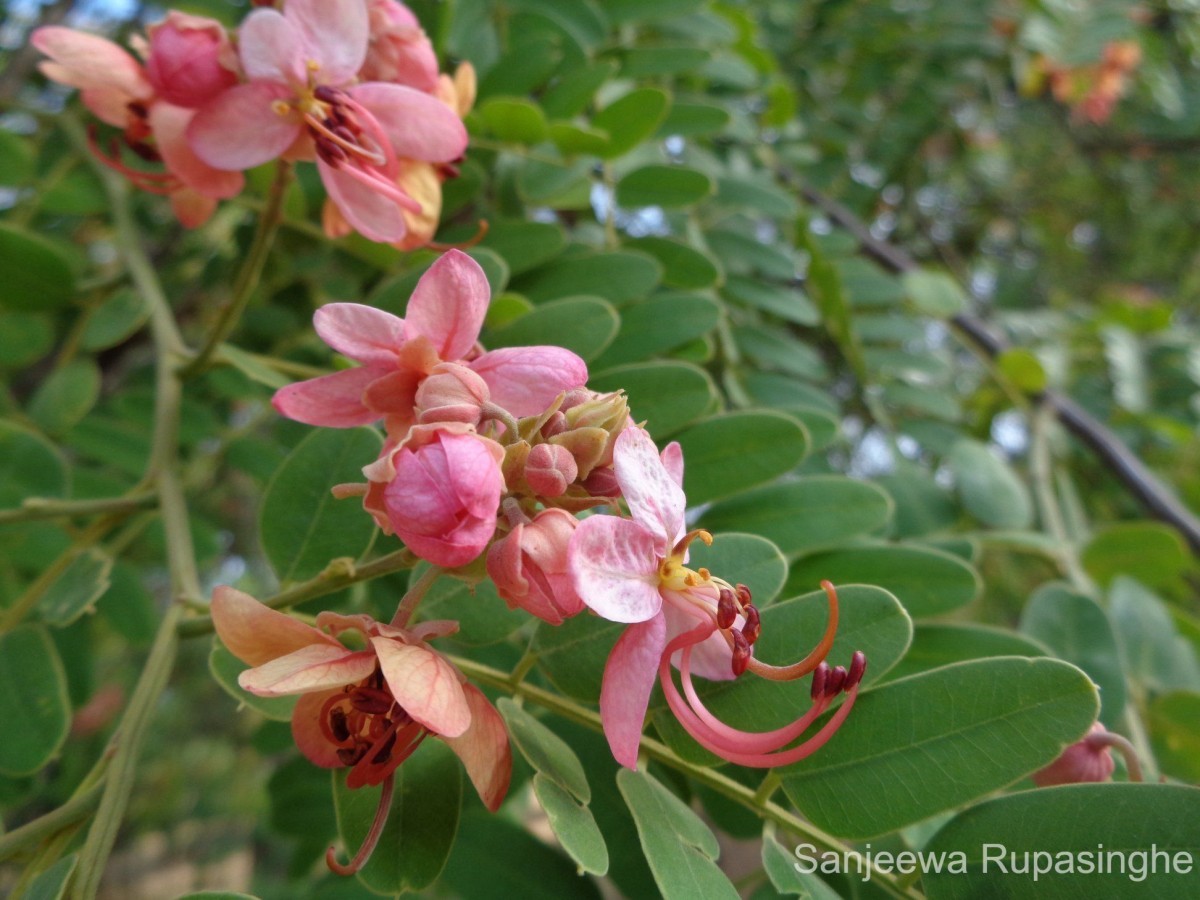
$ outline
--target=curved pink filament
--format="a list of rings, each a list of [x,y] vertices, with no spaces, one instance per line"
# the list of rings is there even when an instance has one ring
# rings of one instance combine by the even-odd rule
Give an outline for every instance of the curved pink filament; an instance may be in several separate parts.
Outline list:
[[[821,587],[825,590],[829,603],[830,613],[826,628],[821,640],[809,655],[796,663],[782,667],[770,665],[752,657],[749,661],[747,669],[768,680],[785,681],[794,680],[810,673],[828,656],[835,638],[839,619],[838,600],[834,586],[829,581],[821,581]]]
[[[389,774],[383,783],[383,788],[372,825],[360,848],[348,864],[344,864],[337,862],[335,849],[332,845],[327,849],[326,862],[329,869],[337,874],[345,876],[354,874],[366,864],[374,850],[385,826],[390,808],[394,784],[393,776]]]

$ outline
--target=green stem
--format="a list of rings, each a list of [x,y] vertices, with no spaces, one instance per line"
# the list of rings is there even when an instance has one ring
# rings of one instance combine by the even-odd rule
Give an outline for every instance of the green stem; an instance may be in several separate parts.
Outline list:
[[[400,602],[390,624],[396,627],[402,628],[406,627],[413,614],[431,585],[442,575],[444,570],[437,566],[432,566],[419,576],[417,580],[409,585],[408,589]]]
[[[0,510],[0,524],[52,518],[66,518],[106,513],[131,512],[155,506],[156,498],[154,492],[140,491],[118,497],[77,500],[60,500],[51,498],[31,497],[24,499],[20,508]]]
[[[87,818],[97,806],[101,795],[101,785],[97,783],[92,785],[88,790],[78,793],[61,806],[0,837],[0,860],[8,859],[15,856],[27,848]]]
[[[640,751],[647,757],[670,767],[755,812],[764,819],[803,837],[817,848],[854,855],[856,851],[793,813],[770,801],[760,802],[754,790],[717,771],[687,762],[659,741],[643,736]],[[567,719],[599,732],[604,731],[599,714],[554,693],[525,682],[514,686],[509,674],[462,657],[450,656],[449,660],[471,679],[507,692],[536,704]],[[921,900],[922,894],[912,889],[899,886],[893,876],[874,871],[872,875],[878,885],[890,895],[911,900]]]
[[[274,180],[269,191],[266,205],[259,219],[251,245],[235,280],[231,299],[221,312],[205,344],[180,371],[180,377],[186,379],[199,375],[208,369],[218,348],[236,327],[258,284],[281,221],[284,201],[292,176],[292,164],[282,160],[277,163]]]

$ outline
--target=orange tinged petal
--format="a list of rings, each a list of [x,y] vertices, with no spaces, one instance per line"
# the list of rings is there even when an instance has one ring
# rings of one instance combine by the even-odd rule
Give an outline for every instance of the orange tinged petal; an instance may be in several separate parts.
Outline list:
[[[422,646],[405,644],[384,637],[372,637],[371,642],[375,649],[385,679],[396,701],[415,720],[437,735],[448,737],[458,737],[468,730],[471,723],[471,712],[458,671],[439,654]]]
[[[211,607],[215,628],[223,644],[239,659],[251,666],[258,666],[307,646],[319,644],[345,651],[339,642],[315,628],[268,607],[243,592],[228,586],[220,586],[214,590]]]

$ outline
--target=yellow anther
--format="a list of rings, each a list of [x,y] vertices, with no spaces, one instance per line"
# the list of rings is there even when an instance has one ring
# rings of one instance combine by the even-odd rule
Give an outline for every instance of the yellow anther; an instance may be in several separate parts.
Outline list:
[[[274,113],[279,116],[287,116],[291,111],[291,106],[288,102],[278,99],[271,103],[271,108]]]

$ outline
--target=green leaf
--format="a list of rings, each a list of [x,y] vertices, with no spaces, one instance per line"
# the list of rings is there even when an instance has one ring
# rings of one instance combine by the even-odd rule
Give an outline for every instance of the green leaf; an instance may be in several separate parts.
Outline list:
[[[28,410],[30,416],[46,433],[58,435],[68,430],[88,413],[99,398],[101,382],[100,371],[94,360],[87,358],[74,360],[59,368],[55,369],[37,389],[30,401]]]
[[[50,317],[39,313],[0,310],[0,369],[21,369],[42,358],[54,346],[55,334]]]
[[[582,765],[570,746],[549,728],[509,698],[501,698],[496,705],[507,725],[512,742],[529,763],[544,777],[562,788],[582,803],[587,804],[591,798],[591,790]]]
[[[238,676],[250,667],[237,658],[218,640],[214,640],[208,661],[209,671],[221,688],[242,706],[249,707],[268,719],[283,722],[290,721],[298,696],[262,697],[244,690],[238,683]]]
[[[0,508],[17,507],[28,497],[60,498],[66,495],[69,483],[69,473],[65,460],[57,449],[42,437],[15,424],[0,420]]]
[[[455,640],[470,646],[485,646],[504,640],[528,621],[528,616],[521,609],[510,609],[498,593],[493,582],[486,580],[474,585],[456,578],[440,577],[430,588],[421,602],[420,615],[421,620],[453,619],[459,622],[459,630],[455,635]],[[419,578],[429,567],[423,561],[413,571],[411,579]]]
[[[42,620],[55,627],[64,627],[74,622],[86,612],[94,612],[94,603],[102,597],[109,587],[113,560],[111,556],[99,548],[91,547],[76,554],[66,568],[46,590],[37,607],[38,612]]]
[[[1148,721],[1156,759],[1163,771],[1172,776],[1193,783],[1200,783],[1200,691],[1176,691],[1158,696],[1152,701],[1148,714]]]
[[[560,209],[589,209],[591,202],[591,167],[588,160],[581,160],[567,165],[551,163],[528,158],[523,163],[517,175],[517,186],[520,197],[529,204],[544,205]],[[570,293],[583,293],[582,289]]]
[[[824,381],[829,375],[823,360],[814,349],[776,328],[747,325],[734,328],[734,337],[740,352],[767,368],[772,368],[784,373],[813,381]]]
[[[718,133],[728,125],[731,119],[730,113],[723,107],[705,103],[675,101],[664,120],[660,124],[655,136],[663,137],[676,135],[693,137]]]
[[[948,553],[914,546],[870,545],[843,548],[806,557],[793,565],[788,582],[789,591],[809,588],[824,578],[836,584],[853,582],[879,585],[897,596],[908,612],[915,617],[936,616],[969,603],[977,598],[983,587],[982,580],[973,567]]]
[[[895,502],[895,514],[893,524],[893,532],[896,537],[904,538],[921,536],[945,530],[954,525],[958,518],[958,510],[949,493],[920,468],[910,464],[901,464],[894,475],[877,477],[876,482],[887,491]]]
[[[707,232],[706,237],[709,246],[717,255],[726,271],[739,274],[759,273],[771,279],[789,281],[797,277],[797,263],[786,251],[786,247],[758,241],[753,235],[725,229],[715,229]]]
[[[828,658],[834,663],[848,664],[853,653],[860,649],[869,659],[863,686],[872,684],[905,655],[911,638],[913,625],[895,597],[880,588],[866,585],[838,586],[839,628]],[[748,674],[733,681],[699,682],[696,690],[714,716],[738,730],[756,731],[784,726],[804,714],[811,706],[809,681],[777,682]],[[762,634],[755,646],[755,657],[774,665],[787,665],[800,659],[819,642],[827,624],[829,604],[824,590],[816,590],[762,609]],[[678,723],[663,699],[657,698],[650,704],[655,727],[672,749],[689,761],[712,766],[719,759],[698,746]]]
[[[814,326],[820,322],[820,315],[815,305],[799,288],[774,285],[760,280],[731,275],[722,289],[722,296],[729,300],[771,313],[783,320],[806,326]]]
[[[608,133],[610,138],[607,150],[600,155],[604,158],[611,159],[624,155],[653,134],[666,115],[670,102],[669,95],[663,90],[646,87],[632,90],[597,113],[592,120],[592,126]]]
[[[680,208],[693,205],[715,192],[715,186],[712,180],[701,171],[677,165],[647,165],[629,172],[616,184],[616,201],[623,207],[657,206],[669,208]]]
[[[779,893],[789,896],[796,896],[810,900],[840,900],[840,895],[815,875],[804,872],[796,865],[797,858],[772,837],[763,836],[761,855],[764,869],[772,885]]]
[[[66,739],[71,721],[71,712],[65,671],[57,650],[45,629],[34,624],[23,624],[0,636],[0,721],[12,723],[0,745],[0,773],[9,776],[22,776],[34,774],[56,756]]]
[[[582,66],[565,74],[548,89],[541,99],[544,112],[552,118],[567,118],[582,113],[600,86],[610,79],[617,71],[619,65],[613,60],[601,60],[589,66]]]
[[[1186,689],[1200,690],[1200,661],[1195,650],[1177,631],[1167,608],[1159,598],[1136,581],[1124,576],[1117,576],[1109,589],[1109,611],[1114,631],[1121,648],[1127,673],[1142,684],[1158,690]]]
[[[589,386],[600,392],[624,389],[628,397],[634,419],[647,422],[647,429],[656,440],[676,432],[712,409],[718,402],[717,389],[706,371],[689,363],[673,361],[656,361],[604,369],[589,379]]]
[[[767,539],[751,534],[721,533],[715,536],[711,546],[695,540],[689,547],[690,556],[689,567],[695,569],[702,567],[733,584],[742,583],[750,589],[754,604],[761,609],[773,601],[784,585],[788,570],[787,561],[778,548]]]
[[[566,236],[560,225],[548,223],[532,222],[516,219],[500,219],[489,222],[489,230],[480,245],[494,250],[507,263],[511,275],[516,276],[548,261],[562,252],[566,245]]]
[[[1081,670],[1054,659],[999,658],[955,664],[897,681],[862,694],[848,719],[820,752],[782,771],[784,790],[800,812],[819,827],[839,837],[858,839],[876,836],[974,801],[1053,761],[1067,745],[1079,739],[1095,720],[1099,704],[1095,687]]]
[[[386,826],[369,861],[355,876],[371,890],[388,896],[423,889],[435,882],[445,867],[455,841],[462,800],[462,775],[460,761],[445,744],[437,740],[427,740],[395,772],[394,793]],[[379,788],[365,787],[350,791],[345,785],[346,773],[336,769],[332,774],[333,796],[339,830],[346,853],[352,856],[361,845],[374,818],[381,792]]]
[[[1024,483],[1018,479],[1010,467],[982,443],[965,438],[957,441],[951,449],[947,460],[955,476],[957,486],[964,505],[973,516],[982,522],[995,528],[1020,529],[1028,527],[1032,523],[1033,513],[1032,504]]]
[[[880,269],[878,265],[858,257],[850,257],[834,261],[833,266],[840,280],[842,290],[845,294],[849,305],[856,308],[873,308],[897,305],[907,295],[903,284],[899,278]]]
[[[826,412],[836,417],[840,417],[840,406],[827,391],[806,382],[784,375],[770,372],[748,371],[742,377],[744,388],[755,401],[764,405],[783,408],[808,407]]]
[[[1047,388],[1047,375],[1038,358],[1029,350],[1022,348],[1009,348],[996,357],[995,364],[1003,375],[1019,390],[1028,394],[1036,394]]]
[[[35,155],[29,140],[5,128],[0,128],[0,184],[7,186],[20,186],[31,180],[35,173]]]
[[[646,46],[630,48],[624,51],[621,70],[621,76],[625,78],[643,78],[650,76],[671,75],[686,72],[697,68],[709,58],[709,52],[703,48],[692,46]]]
[[[646,297],[661,278],[661,266],[651,256],[631,251],[615,251],[576,256],[566,259],[557,259],[514,280],[512,288],[535,302],[539,302],[578,295],[597,295],[618,305]]]
[[[588,128],[566,122],[554,122],[549,124],[549,137],[563,156],[572,157],[581,154],[597,156],[603,154],[609,146],[609,138],[606,132],[598,129]]]
[[[1046,644],[1059,657],[1078,666],[1086,672],[1100,688],[1103,721],[1114,724],[1120,722],[1126,699],[1125,675],[1121,665],[1117,643],[1105,612],[1090,598],[1077,592],[1062,584],[1050,583],[1041,586],[1030,598],[1021,616],[1020,631]]]
[[[646,773],[622,769],[617,776],[618,786],[634,819],[645,855],[664,900],[694,900],[698,898],[739,898],[737,891],[714,862],[720,850],[717,841],[709,829],[686,804]]]
[[[719,205],[750,209],[772,217],[791,220],[796,218],[799,212],[798,205],[789,192],[769,179],[752,177],[727,177],[718,177],[716,200]]]
[[[610,652],[626,626],[622,623],[612,622],[590,615],[581,615],[568,619],[558,626],[539,623],[530,648],[537,656],[538,668],[560,692],[576,700],[591,703],[599,700],[604,665]]]
[[[1128,784],[1078,784],[1041,789],[995,798],[961,813],[940,830],[927,847],[929,854],[963,854],[968,872],[926,872],[922,880],[929,900],[969,900],[985,896],[1036,897],[1051,900],[1082,897],[1133,900],[1195,896],[1200,886],[1200,873],[1194,866],[1200,850],[1200,790],[1176,785]],[[1182,859],[1188,862],[1186,875],[1177,865]],[[1152,859],[1157,870],[1149,874]]]
[[[251,354],[231,344],[225,343],[220,346],[218,351],[219,357],[222,361],[232,366],[252,381],[270,388],[276,390],[290,383],[291,379],[269,366],[265,362]]]
[[[944,273],[921,269],[905,272],[902,277],[904,288],[918,311],[930,316],[940,318],[949,318],[962,312],[966,308],[967,299],[957,282]]]
[[[267,782],[270,826],[277,834],[319,842],[323,850],[337,836],[337,825],[329,794],[330,784],[328,771],[314,765],[306,758],[297,753],[277,767]],[[282,728],[289,739],[292,735]]]
[[[812,476],[788,483],[755,489],[715,504],[703,515],[702,522],[711,531],[731,530],[755,533],[771,540],[789,557],[841,543],[850,538],[867,535],[886,525],[891,513],[891,500],[881,489],[869,483],[837,476]]]
[[[591,811],[556,783],[540,773],[533,778],[534,793],[546,814],[551,828],[563,849],[576,861],[582,871],[602,876],[607,873],[609,866],[609,856],[607,846]]]
[[[483,102],[478,109],[478,113],[491,133],[501,141],[530,145],[539,143],[548,137],[548,124],[544,113],[540,107],[530,101],[516,98],[496,97]]]
[[[0,224],[0,297],[0,307],[12,310],[33,312],[64,306],[70,302],[75,293],[75,277],[70,260],[54,243],[40,236],[8,224]]]
[[[59,900],[66,895],[67,887],[76,867],[78,860],[78,854],[73,853],[60,859],[37,876],[28,886],[27,890],[24,894],[25,900]]]
[[[682,289],[698,289],[714,286],[721,278],[721,272],[710,258],[700,251],[677,239],[660,237],[645,237],[625,242],[625,246],[652,255],[663,267],[662,282],[664,286]]]
[[[1119,574],[1128,575],[1151,587],[1165,587],[1177,583],[1179,578],[1192,564],[1190,553],[1179,533],[1171,527],[1160,522],[1119,522],[1098,531],[1083,549],[1081,560],[1089,575],[1102,585],[1107,586]]]
[[[357,558],[368,549],[375,533],[375,523],[356,500],[335,500],[329,490],[336,484],[362,481],[362,467],[377,457],[382,443],[378,433],[367,428],[317,430],[304,439],[285,459],[268,486],[262,501],[260,516],[260,536],[263,549],[281,582],[304,580],[319,574],[334,558],[345,557]]]
[[[700,294],[669,293],[657,295],[622,308],[620,329],[617,337],[595,364],[600,369],[642,360],[677,347],[708,333],[719,323],[722,312],[719,302]]]
[[[1051,656],[1049,649],[1044,645],[1005,629],[987,626],[951,624],[932,624],[920,623],[915,626],[912,643],[904,658],[888,673],[887,680],[891,681],[951,664],[988,657],[1011,656]]]
[[[123,289],[114,293],[92,311],[86,322],[81,337],[81,345],[85,350],[98,351],[119,345],[135,333],[149,317],[149,308],[132,289]]]
[[[677,436],[683,450],[685,463],[684,488],[690,504],[705,503],[764,484],[795,467],[807,454],[808,438],[803,426],[796,418],[774,411],[743,411],[724,414],[703,420]]]
[[[614,308],[602,298],[581,296],[565,298],[536,306],[528,313],[502,328],[491,330],[484,338],[485,345],[490,348],[525,346],[546,343],[548,336],[554,344],[572,350],[586,361],[591,361],[609,345],[618,331],[620,320]]]

